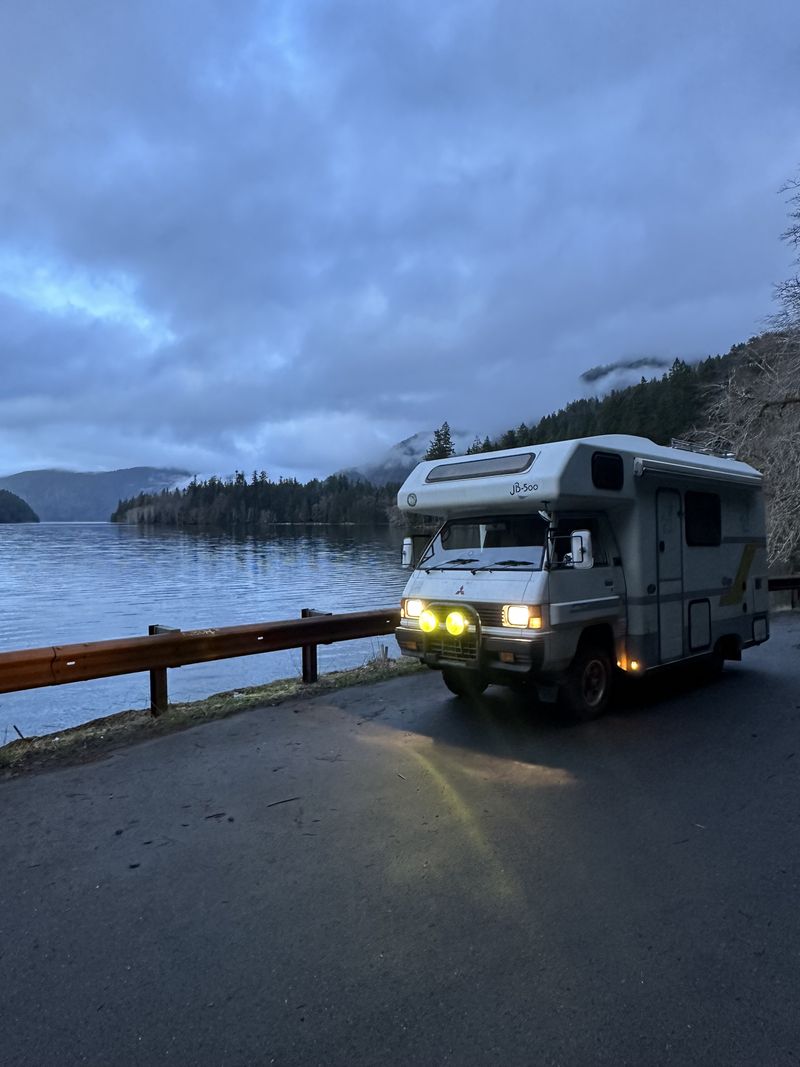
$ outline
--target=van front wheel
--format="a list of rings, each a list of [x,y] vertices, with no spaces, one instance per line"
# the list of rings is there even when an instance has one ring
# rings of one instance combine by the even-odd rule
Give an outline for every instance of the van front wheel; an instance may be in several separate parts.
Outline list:
[[[479,673],[470,670],[448,669],[442,669],[442,677],[445,685],[454,695],[462,697],[479,696],[487,687],[488,683]]]
[[[606,710],[610,701],[612,680],[612,666],[610,657],[604,648],[587,644],[579,648],[569,670],[567,678],[560,690],[559,698],[562,709],[572,721],[588,721],[602,715]]]

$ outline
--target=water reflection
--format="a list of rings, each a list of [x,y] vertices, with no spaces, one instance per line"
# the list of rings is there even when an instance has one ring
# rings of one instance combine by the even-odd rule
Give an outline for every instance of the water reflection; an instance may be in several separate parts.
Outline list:
[[[229,532],[157,530],[106,524],[47,524],[0,526],[0,650],[145,634],[151,622],[188,629],[298,617],[303,606],[326,611],[351,611],[397,605],[407,574],[399,566],[401,533],[393,530],[356,527],[282,527],[268,538]],[[146,675],[109,679],[19,694],[0,694],[0,744],[12,738],[14,723],[26,734],[49,732],[123,708],[147,706],[148,698]],[[169,673],[172,699],[193,699],[213,692],[300,674],[300,650],[185,667]],[[321,670],[357,665],[376,652],[380,639],[322,647],[319,652]]]

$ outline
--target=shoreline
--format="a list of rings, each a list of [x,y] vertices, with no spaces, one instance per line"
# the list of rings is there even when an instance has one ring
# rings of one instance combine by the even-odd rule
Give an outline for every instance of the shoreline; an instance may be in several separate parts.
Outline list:
[[[300,678],[279,679],[264,685],[224,691],[199,700],[170,704],[167,712],[155,719],[147,709],[119,711],[55,733],[13,740],[0,747],[0,782],[28,773],[78,764],[105,757],[121,747],[165,735],[262,706],[276,706],[292,699],[306,699],[327,691],[374,683],[418,672],[426,669],[413,659],[378,659],[361,666],[322,675],[316,683],[304,684]]]

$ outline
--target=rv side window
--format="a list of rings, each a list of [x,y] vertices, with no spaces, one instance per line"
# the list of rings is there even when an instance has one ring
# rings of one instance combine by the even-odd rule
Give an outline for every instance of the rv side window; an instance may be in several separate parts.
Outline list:
[[[686,545],[691,546],[719,546],[721,542],[721,503],[718,494],[693,491],[686,491],[684,500]]]
[[[624,478],[624,469],[622,457],[617,454],[601,452],[595,452],[592,457],[591,465],[593,486],[599,489],[619,491],[623,488]]]

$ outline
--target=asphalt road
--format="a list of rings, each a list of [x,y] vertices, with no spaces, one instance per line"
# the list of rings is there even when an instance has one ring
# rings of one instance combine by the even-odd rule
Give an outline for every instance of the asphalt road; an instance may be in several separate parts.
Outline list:
[[[567,729],[530,712],[517,696],[493,687],[475,706],[460,703],[432,672],[254,712],[123,750],[103,762],[1,782],[2,864],[0,875],[0,1064],[249,1064],[610,1064],[795,1065],[800,1059],[800,615],[774,619],[773,639],[715,683],[696,690],[664,678],[597,723]]]

